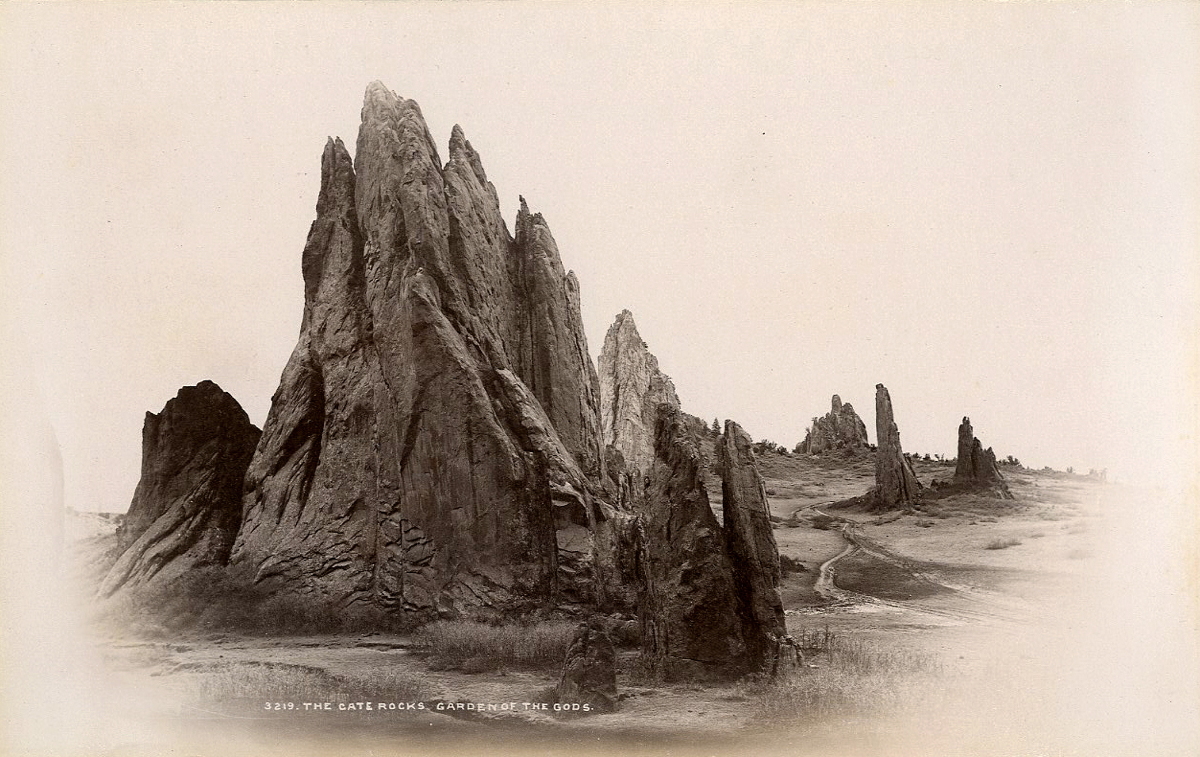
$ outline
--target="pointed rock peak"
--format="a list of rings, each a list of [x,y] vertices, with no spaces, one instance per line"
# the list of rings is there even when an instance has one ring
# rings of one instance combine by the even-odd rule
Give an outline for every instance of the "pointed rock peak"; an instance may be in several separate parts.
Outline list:
[[[658,361],[639,334],[630,311],[623,310],[608,329],[598,362],[600,385],[602,427],[605,443],[614,445],[623,456],[630,469],[648,470],[653,460],[654,409],[662,402],[678,409],[679,401],[673,383],[659,368]]]
[[[831,402],[831,412],[836,414],[840,412],[842,408],[842,402],[839,395],[833,394]]]
[[[449,161],[446,166],[448,170],[457,161],[465,162],[470,168],[478,182],[486,187],[488,181],[479,156],[465,135],[460,125],[454,124],[449,143]]]
[[[529,214],[529,209],[527,203],[525,199],[522,195],[519,195],[519,215],[524,216]]]
[[[352,158],[341,139],[330,137],[327,141],[322,154],[321,167],[321,181],[317,206],[318,216],[334,211],[337,207],[351,207],[353,203],[355,184],[355,176]]]
[[[395,104],[399,99],[396,94],[380,81],[376,80],[367,85],[364,96],[364,109],[370,104]]]

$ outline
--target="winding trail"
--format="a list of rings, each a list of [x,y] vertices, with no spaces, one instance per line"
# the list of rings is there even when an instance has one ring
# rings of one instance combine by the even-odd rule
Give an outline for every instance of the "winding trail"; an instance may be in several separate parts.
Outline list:
[[[792,515],[796,518],[802,510],[808,510],[841,523],[839,531],[847,543],[845,548],[820,566],[814,589],[822,597],[830,601],[831,605],[794,612],[812,613],[888,609],[906,612],[913,612],[959,623],[984,621],[1017,622],[1028,608],[1028,604],[1017,598],[962,583],[924,565],[895,553],[862,534],[858,523],[823,512],[815,503],[799,508]],[[839,587],[836,583],[837,563],[860,552],[890,564],[919,580],[946,590],[971,603],[971,608],[935,606],[927,601],[909,600],[905,601],[891,600]]]

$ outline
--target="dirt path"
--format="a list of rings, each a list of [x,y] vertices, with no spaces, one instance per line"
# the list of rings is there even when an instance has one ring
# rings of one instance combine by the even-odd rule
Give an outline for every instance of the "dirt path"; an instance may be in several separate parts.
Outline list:
[[[941,572],[885,548],[862,534],[860,525],[847,519],[830,516],[814,504],[796,510],[806,510],[841,521],[840,533],[847,542],[844,550],[821,565],[815,586],[816,593],[831,601],[829,606],[801,611],[807,613],[889,609],[903,613],[915,613],[957,623],[966,623],[979,621],[1013,623],[1020,621],[1029,607],[1020,599],[955,581]],[[887,599],[839,587],[836,582],[837,563],[860,552],[893,565],[918,580],[948,591],[953,595],[950,602]]]

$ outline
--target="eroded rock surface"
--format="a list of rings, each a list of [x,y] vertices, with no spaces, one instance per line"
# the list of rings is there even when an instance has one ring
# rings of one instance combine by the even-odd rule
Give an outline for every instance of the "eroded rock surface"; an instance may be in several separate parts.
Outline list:
[[[861,449],[869,446],[866,425],[857,414],[850,403],[843,403],[837,394],[832,396],[831,411],[823,417],[813,418],[812,423],[801,446],[801,453],[816,454],[832,449]]]
[[[564,270],[545,221],[522,202],[514,237],[509,234],[477,153],[456,126],[444,167],[418,107],[375,82],[367,89],[354,161],[339,139],[325,146],[318,209],[302,256],[305,302],[301,336],[285,368],[246,481],[243,524],[232,553],[232,565],[257,583],[339,607],[368,603],[392,610],[451,614],[470,607],[515,611],[549,603],[596,602],[604,582],[594,540],[613,512],[595,499],[605,460],[600,436],[599,387],[582,329],[576,280]]]
[[[892,404],[888,391],[884,385],[876,384],[876,412],[877,438],[875,487],[870,496],[874,506],[880,509],[890,509],[908,506],[918,501],[923,488],[916,476],[910,463],[902,451],[898,429],[894,420]]]
[[[1013,499],[1012,495],[997,464],[995,454],[991,448],[984,449],[979,439],[974,436],[973,428],[968,417],[964,417],[958,429],[957,462],[953,482],[958,485],[991,490],[1003,499]]]
[[[727,554],[725,536],[713,512],[701,475],[701,460],[697,445],[681,412],[665,402],[657,408],[655,430],[655,457],[648,484],[639,505],[639,612],[643,658],[651,674],[666,679],[716,679],[736,676],[749,670],[748,650],[743,632],[733,568]]]
[[[591,620],[580,625],[568,649],[556,694],[559,703],[572,706],[576,704],[590,708],[578,712],[601,713],[616,711],[618,702],[616,672],[616,654],[613,642],[602,623],[597,620]]]
[[[658,406],[663,403],[678,409],[680,404],[672,381],[659,368],[657,360],[640,336],[630,310],[623,310],[608,329],[599,359],[600,401],[603,441],[621,453],[625,472],[637,478],[651,469],[655,459],[655,426]]]
[[[184,386],[159,414],[147,413],[143,427],[141,475],[131,505],[117,533],[121,554],[100,585],[100,594],[107,597],[122,587],[137,587],[153,581],[179,577],[192,568],[225,563],[241,520],[242,480],[261,434],[236,400],[212,381],[203,381],[195,386]]]
[[[762,670],[770,666],[780,653],[779,647],[782,639],[787,636],[783,606],[779,591],[780,560],[771,522],[765,486],[753,452],[751,438],[737,423],[727,420],[716,450],[716,468],[722,479],[723,509],[723,525],[747,651],[748,664],[752,670]]]

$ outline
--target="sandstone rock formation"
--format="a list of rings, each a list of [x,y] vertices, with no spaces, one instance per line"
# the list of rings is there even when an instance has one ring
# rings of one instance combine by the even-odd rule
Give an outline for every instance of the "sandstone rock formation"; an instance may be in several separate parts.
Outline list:
[[[275,591],[297,593],[338,608],[369,604],[392,610],[451,613],[467,608],[526,609],[536,605],[602,601],[606,570],[617,558],[594,543],[617,513],[596,498],[605,463],[600,433],[599,386],[582,331],[577,281],[564,270],[544,219],[521,203],[514,237],[509,234],[477,153],[455,126],[443,166],[418,106],[374,82],[366,91],[355,160],[337,139],[324,147],[320,198],[302,258],[305,298],[301,335],[281,378],[258,448],[247,474],[243,525],[230,558],[233,568]]]
[[[898,429],[893,416],[893,409],[888,390],[881,384],[876,384],[876,405],[877,443],[875,472],[876,484],[870,496],[873,501],[873,506],[879,509],[890,509],[907,506],[918,501],[923,488],[901,448]]]
[[[964,417],[958,429],[957,462],[953,480],[955,484],[976,488],[990,489],[1003,499],[1014,498],[998,467],[992,448],[984,449],[979,439],[974,436],[973,430],[969,417]]]
[[[779,591],[780,561],[771,526],[764,485],[753,454],[751,438],[735,423],[727,420],[724,435],[717,440],[716,468],[722,478],[723,526],[712,511],[702,474],[698,440],[707,427],[665,402],[658,406],[655,430],[655,458],[644,493],[635,500],[638,514],[639,607],[643,659],[651,673],[662,678],[721,679],[758,671],[778,671],[780,660],[796,653],[787,634]]]
[[[748,665],[754,670],[762,670],[770,666],[780,653],[780,641],[787,636],[783,606],[779,590],[780,560],[771,524],[765,485],[753,453],[751,438],[737,423],[727,420],[716,450],[717,469],[722,479],[723,507],[723,526],[747,648]]]
[[[578,704],[588,706],[591,713],[613,712],[617,707],[616,654],[612,640],[600,622],[592,620],[580,625],[568,649],[556,694],[558,703],[570,705]]]
[[[128,512],[117,532],[121,554],[100,585],[100,594],[106,597],[124,586],[140,586],[152,580],[169,580],[195,567],[224,564],[241,521],[242,480],[260,435],[236,400],[211,381],[201,381],[197,386],[184,386],[159,414],[147,413],[143,428],[142,472]]]
[[[701,475],[701,460],[697,445],[678,409],[665,402],[658,407],[655,428],[655,457],[648,485],[639,506],[639,619],[641,626],[643,660],[652,674],[665,679],[713,679],[733,677],[749,670],[747,645],[744,637],[732,565],[727,554],[724,533],[713,512]]]
[[[813,418],[812,424],[800,449],[802,453],[817,454],[830,449],[854,449],[865,448],[869,446],[865,424],[857,414],[850,403],[843,404],[839,396],[835,394],[832,398],[831,412],[820,418]]]
[[[600,403],[603,441],[620,452],[627,472],[648,473],[655,460],[655,426],[658,406],[664,403],[676,408],[680,405],[673,383],[659,368],[657,359],[648,350],[638,331],[630,310],[623,310],[608,329],[599,359]]]

